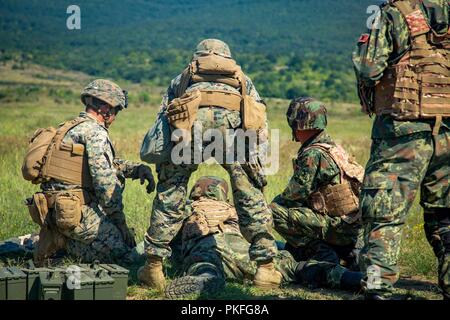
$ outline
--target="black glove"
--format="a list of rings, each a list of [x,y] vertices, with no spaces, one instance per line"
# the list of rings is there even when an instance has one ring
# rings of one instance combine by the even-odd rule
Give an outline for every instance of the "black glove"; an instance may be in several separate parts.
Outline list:
[[[148,183],[146,189],[149,194],[153,192],[155,189],[155,182],[150,167],[149,167],[145,165],[140,165],[137,169],[136,173],[133,178],[133,180],[140,179],[140,184],[143,185],[147,179]]]

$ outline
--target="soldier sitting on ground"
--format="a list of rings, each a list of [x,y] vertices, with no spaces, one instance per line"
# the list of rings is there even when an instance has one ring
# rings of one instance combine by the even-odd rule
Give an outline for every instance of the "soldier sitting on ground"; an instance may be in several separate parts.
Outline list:
[[[292,129],[294,139],[302,144],[294,164],[294,173],[283,193],[277,196],[270,205],[273,213],[275,230],[287,240],[287,247],[297,260],[307,260],[311,259],[339,264],[342,259],[350,269],[357,270],[357,248],[362,246],[362,227],[359,221],[358,198],[360,185],[362,181],[364,171],[360,165],[350,159],[348,155],[342,147],[335,143],[325,130],[327,125],[327,108],[321,103],[311,98],[297,98],[292,101],[287,112],[287,120]],[[332,271],[326,277],[333,278],[337,284],[344,274]]]
[[[228,201],[228,184],[223,179],[216,177],[201,177],[192,188],[186,210],[186,219],[181,230],[182,254],[180,261],[184,276],[174,279],[166,288],[165,293],[168,298],[181,298],[192,295],[198,295],[219,292],[224,286],[226,280],[242,281],[246,280],[253,281],[257,268],[256,262],[251,261],[249,254],[250,243],[245,239],[240,231],[238,217],[235,209]],[[316,287],[327,287],[338,288],[356,291],[360,290],[360,280],[362,276],[359,272],[352,272],[338,264],[329,262],[312,260],[296,262],[289,252],[281,249],[274,260],[275,267],[282,275],[284,284],[296,282]],[[338,282],[329,274],[345,275]]]
[[[49,129],[37,131],[31,141],[22,170],[25,179],[41,184],[41,190],[28,199],[28,204],[33,221],[41,226],[38,242],[35,249],[35,262],[39,265],[62,249],[71,257],[86,262],[97,260],[103,263],[129,264],[138,257],[133,231],[128,228],[123,210],[122,192],[125,186],[125,178],[140,179],[141,184],[148,180],[147,192],[151,193],[155,186],[151,170],[148,166],[116,158],[115,151],[108,135],[108,128],[115,120],[119,111],[127,107],[127,95],[118,85],[107,80],[95,80],[84,89],[80,97],[87,110],[76,118],[64,123],[57,129]]]

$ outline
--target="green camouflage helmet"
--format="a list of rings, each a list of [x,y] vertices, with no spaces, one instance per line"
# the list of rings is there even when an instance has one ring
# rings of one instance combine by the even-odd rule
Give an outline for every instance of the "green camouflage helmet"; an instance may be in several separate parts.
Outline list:
[[[198,44],[196,48],[194,56],[213,53],[220,55],[227,58],[231,58],[231,52],[229,46],[224,42],[220,40],[216,39],[205,39]]]
[[[304,130],[315,129],[322,130],[326,128],[327,124],[327,110],[324,104],[312,98],[307,97],[303,97],[294,99],[290,104],[286,116],[287,116],[287,120],[292,130]]]
[[[198,200],[203,197],[219,201],[228,201],[228,183],[224,180],[218,177],[210,176],[205,176],[197,180],[191,191],[190,195],[190,199],[194,200]]]
[[[128,104],[128,99],[127,92],[123,90],[116,84],[108,80],[101,79],[97,79],[87,85],[84,89],[81,94],[81,100],[83,104],[87,106],[92,104],[92,98],[98,99],[108,104],[113,108],[118,108],[120,109],[127,108]]]

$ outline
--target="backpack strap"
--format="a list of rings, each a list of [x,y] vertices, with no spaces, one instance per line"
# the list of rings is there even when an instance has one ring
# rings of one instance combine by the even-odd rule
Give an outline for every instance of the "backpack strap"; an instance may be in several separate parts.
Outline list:
[[[80,124],[88,120],[88,119],[82,117],[78,117],[74,119],[64,123],[58,128],[54,138],[53,139],[52,144],[56,144],[56,148],[58,148],[59,149],[62,142],[64,138],[68,131],[69,131]]]

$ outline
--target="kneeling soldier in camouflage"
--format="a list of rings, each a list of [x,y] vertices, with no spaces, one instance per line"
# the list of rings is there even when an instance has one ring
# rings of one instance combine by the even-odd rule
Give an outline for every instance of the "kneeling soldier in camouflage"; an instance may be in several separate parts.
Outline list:
[[[285,191],[274,199],[270,206],[273,212],[275,229],[287,240],[288,245],[297,260],[303,260],[314,259],[318,261],[326,261],[339,264],[341,260],[347,261],[346,265],[357,270],[357,245],[362,246],[362,235],[363,231],[359,221],[358,200],[359,191],[364,171],[360,165],[350,159],[348,155],[342,147],[334,142],[325,130],[327,125],[327,109],[323,104],[311,98],[299,98],[292,101],[287,112],[287,120],[292,129],[294,140],[303,143],[294,162],[294,173]],[[337,283],[342,280],[344,274],[334,272],[327,275]]]
[[[241,282],[245,280],[253,280],[257,269],[256,262],[251,261],[249,254],[250,243],[245,239],[240,231],[238,217],[235,209],[228,201],[228,184],[223,179],[216,177],[202,177],[197,181],[192,190],[186,208],[186,219],[181,230],[182,253],[181,262],[184,276],[173,280],[166,288],[165,293],[168,298],[181,298],[192,295],[208,294],[220,291],[225,286],[225,280],[233,280]],[[275,268],[282,276],[282,282],[286,284],[294,282],[302,283],[312,286],[336,287],[356,291],[360,290],[360,281],[362,274],[358,272],[352,272],[337,264],[324,261],[318,261],[312,260],[300,262],[296,262],[290,253],[284,250],[279,250],[274,260]],[[351,275],[344,277],[347,281],[337,283],[327,276],[331,273]]]
[[[147,192],[152,192],[155,186],[151,170],[149,167],[116,158],[114,149],[108,135],[108,128],[114,121],[119,111],[127,107],[127,95],[118,85],[106,80],[95,80],[84,89],[81,95],[81,99],[86,108],[78,117],[62,124],[57,129],[49,128],[36,131],[31,141],[22,169],[24,178],[36,184],[41,184],[41,191],[27,201],[33,221],[40,225],[41,229],[35,255],[36,263],[40,265],[59,250],[64,250],[72,257],[87,262],[98,260],[104,263],[115,263],[128,264],[134,257],[134,249],[136,245],[133,232],[128,228],[123,210],[122,195],[125,184],[125,178],[140,179],[141,184],[148,180]]]

